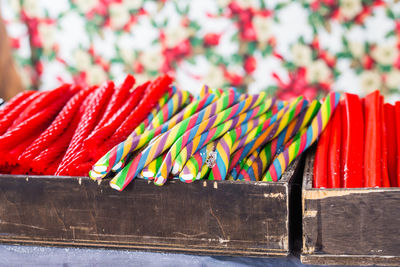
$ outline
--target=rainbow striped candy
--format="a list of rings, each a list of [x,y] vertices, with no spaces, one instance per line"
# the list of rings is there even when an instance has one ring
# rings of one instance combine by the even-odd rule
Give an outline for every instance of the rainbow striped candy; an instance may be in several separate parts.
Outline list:
[[[274,103],[276,99],[271,99],[271,101],[267,101],[259,106],[230,120],[226,121],[222,124],[208,131],[207,131],[196,137],[194,139],[181,149],[175,160],[174,165],[172,169],[172,174],[176,175],[181,172],[185,163],[194,153],[200,149],[206,144],[218,138],[228,131],[236,127],[242,128],[245,127],[246,133],[264,121],[272,116],[272,111],[269,110],[271,106],[270,102]],[[260,116],[255,120],[251,120],[252,118]]]
[[[149,165],[145,166],[141,172],[139,177],[142,178],[150,180],[152,180],[154,179],[158,169],[159,169],[165,157],[166,153],[163,153],[150,163]]]
[[[267,96],[265,93],[261,93],[258,95],[253,95],[248,97],[244,100],[227,109],[222,111],[214,116],[203,122],[197,125],[182,135],[172,146],[169,150],[157,174],[156,178],[154,182],[157,185],[163,185],[166,181],[169,175],[173,165],[174,161],[181,150],[188,142],[192,141],[195,137],[200,135],[209,129],[215,127],[224,122],[260,105],[266,100]],[[272,105],[274,101],[268,98],[267,102],[268,102],[266,110],[268,110]],[[244,119],[248,116],[244,114]]]
[[[332,92],[327,96],[320,109],[318,113],[311,123],[311,124],[307,129],[307,131],[296,140],[286,149],[275,158],[268,171],[266,175],[264,176],[263,181],[278,181],[287,167],[294,159],[300,155],[317,140],[317,139],[326,126],[333,113],[339,102],[340,97],[339,93]]]
[[[206,158],[206,153],[200,153],[200,151],[199,151],[193,155],[186,163],[183,168],[183,169],[179,174],[179,178],[182,182],[189,183],[193,182],[196,178],[200,176],[201,167],[202,167],[205,162]]]
[[[238,95],[231,92],[223,94],[220,99],[194,115],[182,121],[178,124],[157,138],[152,145],[149,146],[143,151],[136,156],[134,160],[127,164],[110,182],[110,186],[115,189],[121,191],[139,174],[142,169],[167,149],[180,137],[188,130],[192,129],[203,121],[207,120],[233,104],[238,99]]]
[[[178,90],[169,100],[156,115],[146,129],[146,130],[150,130],[160,126],[166,122],[174,115],[183,107],[187,104],[188,100],[190,100],[191,96],[191,95],[188,91],[184,91]]]
[[[217,155],[216,166],[213,167],[210,174],[210,179],[214,180],[224,180],[226,176],[229,171],[230,157],[233,150],[234,152],[234,143],[240,143],[235,141],[238,139],[245,139],[244,144],[251,142],[256,137],[258,138],[254,140],[261,139],[261,138],[256,136],[262,136],[262,138],[259,142],[254,144],[256,145],[250,153],[251,153],[257,148],[261,145],[260,142],[267,142],[272,139],[276,137],[290,122],[293,118],[297,116],[305,107],[307,105],[307,101],[300,99],[296,104],[290,105],[291,108],[285,113],[282,116],[279,120],[271,124],[272,120],[268,120],[258,127],[254,129],[248,134],[242,138],[232,131],[229,135],[227,134],[222,138],[218,144],[216,149]],[[277,115],[285,111],[281,110]]]
[[[260,180],[259,173],[260,171],[262,175],[266,170],[275,154],[279,153],[279,149],[282,147],[302,129],[314,118],[318,111],[321,105],[319,101],[315,100],[310,103],[310,104],[305,110],[300,113],[298,117],[293,120],[278,136],[269,143],[257,154],[257,158],[255,158],[254,151],[250,156],[242,168],[238,177],[239,180],[248,180],[252,178],[255,180]],[[251,170],[254,166],[258,171]],[[262,157],[261,161],[256,159]]]
[[[239,141],[234,144],[232,151],[236,151],[233,155],[230,160],[230,166],[227,172],[231,172],[233,167],[239,162],[250,155],[254,151],[259,147],[264,145],[268,142],[274,138],[287,126],[307,105],[307,101],[299,98],[288,106],[289,110],[284,109],[277,113],[282,113],[279,119],[269,125],[264,125],[261,129],[259,128],[255,129]]]
[[[199,100],[193,102],[187,106],[181,111],[167,122],[160,126],[154,129],[145,132],[139,136],[131,135],[123,142],[122,142],[113,148],[97,161],[93,167],[93,171],[97,173],[108,173],[112,168],[116,164],[122,159],[126,157],[129,153],[138,149],[144,146],[150,142],[153,138],[161,134],[166,132],[194,114],[201,111],[217,100],[217,96],[213,94],[210,94],[205,97]]]

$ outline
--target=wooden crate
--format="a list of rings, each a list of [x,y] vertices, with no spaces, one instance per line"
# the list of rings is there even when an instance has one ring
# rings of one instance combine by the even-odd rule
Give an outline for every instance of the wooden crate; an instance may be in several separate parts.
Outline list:
[[[294,176],[302,174],[302,167],[297,160],[279,182],[198,181],[191,184],[187,184],[174,180],[162,187],[155,186],[142,179],[136,179],[122,193],[111,189],[106,181],[99,184],[85,177],[18,176],[12,175],[0,175],[0,242],[22,244],[84,246],[137,249],[203,254],[261,256],[286,256],[289,252],[289,198],[294,187],[300,199],[300,185],[293,185]]]
[[[303,217],[303,244],[301,261],[308,264],[335,265],[400,265],[400,188],[370,188],[348,189],[312,189],[313,170],[315,150],[310,152],[307,157],[304,170],[304,177],[302,193]]]

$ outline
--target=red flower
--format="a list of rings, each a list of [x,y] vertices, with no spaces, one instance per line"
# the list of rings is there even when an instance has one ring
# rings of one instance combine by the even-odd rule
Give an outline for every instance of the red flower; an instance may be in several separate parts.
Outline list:
[[[224,70],[224,76],[225,76],[228,81],[229,79],[230,84],[233,86],[238,86],[242,84],[243,82],[243,77],[239,75],[234,73],[230,73],[226,70]]]
[[[41,61],[38,61],[35,66],[36,73],[40,76],[42,75],[43,71],[43,65]]]
[[[257,63],[254,57],[252,56],[247,56],[244,63],[244,68],[247,73],[252,73],[256,69],[256,65]]]
[[[134,72],[137,73],[142,73],[144,71],[144,67],[143,66],[140,62],[136,61],[135,60],[133,67]]]
[[[363,60],[363,64],[364,68],[368,70],[371,69],[372,69],[374,62],[372,58],[370,56],[366,55]]]
[[[243,25],[242,30],[241,28],[240,35],[241,39],[245,40],[246,41],[256,41],[257,39],[256,33],[254,29],[252,24],[250,23],[246,23],[248,24]]]
[[[221,35],[214,33],[207,33],[204,37],[204,45],[207,46],[215,46],[219,44],[219,42]]]
[[[10,38],[11,47],[15,49],[21,48],[20,47],[20,40],[17,38]]]

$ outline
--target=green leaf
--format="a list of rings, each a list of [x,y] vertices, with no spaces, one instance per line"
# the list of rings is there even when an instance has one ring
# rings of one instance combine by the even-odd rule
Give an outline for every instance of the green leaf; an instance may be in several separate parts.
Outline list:
[[[283,67],[290,71],[292,71],[296,69],[297,67],[294,63],[289,61],[285,61],[282,65],[283,65]]]
[[[387,8],[386,10],[386,14],[390,19],[395,20],[395,15],[393,11],[391,10],[393,9]]]

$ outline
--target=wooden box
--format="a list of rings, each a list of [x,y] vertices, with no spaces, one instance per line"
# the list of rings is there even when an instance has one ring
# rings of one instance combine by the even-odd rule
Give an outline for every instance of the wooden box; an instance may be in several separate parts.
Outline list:
[[[289,202],[293,187],[300,200],[300,184],[294,185],[294,176],[302,174],[302,166],[297,160],[279,182],[200,181],[189,184],[174,180],[162,187],[155,186],[142,179],[136,179],[122,193],[111,189],[106,181],[99,184],[85,177],[61,177],[0,175],[0,242],[22,244],[84,246],[137,249],[203,254],[261,256],[286,256],[289,252]]]
[[[346,189],[316,189],[312,188],[314,158],[315,152],[311,152],[307,155],[304,171],[304,177],[302,193],[303,217],[303,244],[301,261],[308,264],[335,265],[400,265],[400,188],[368,188]]]

